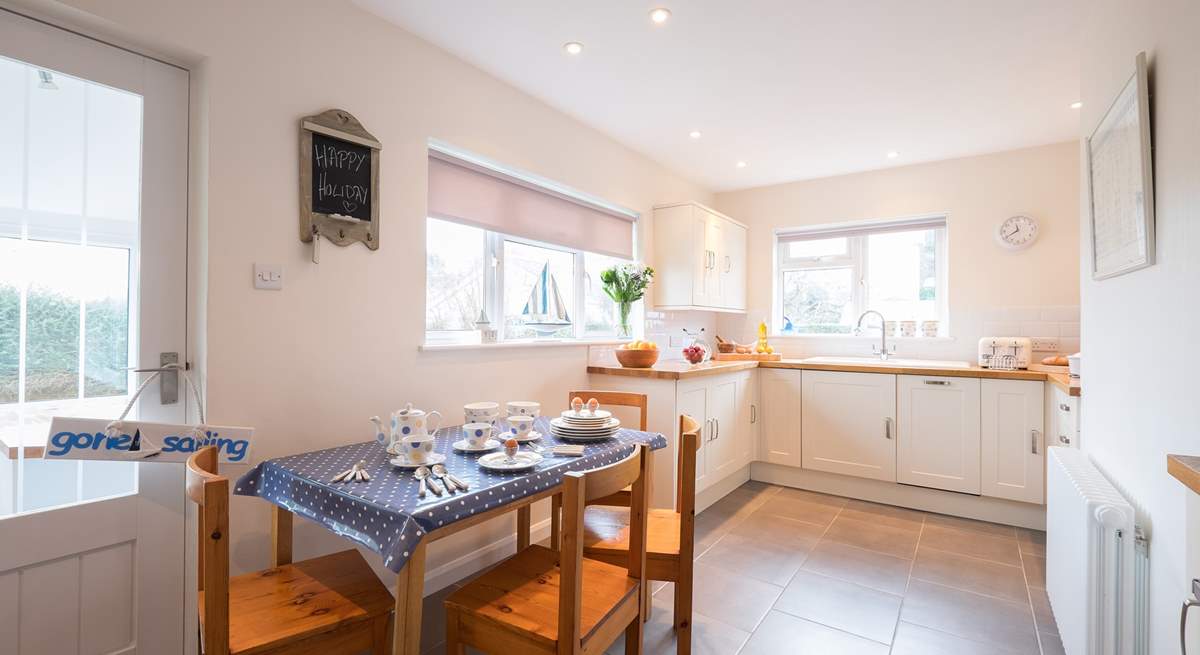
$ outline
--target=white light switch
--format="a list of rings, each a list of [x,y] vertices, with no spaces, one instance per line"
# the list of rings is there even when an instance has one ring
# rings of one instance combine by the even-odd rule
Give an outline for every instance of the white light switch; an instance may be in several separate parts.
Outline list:
[[[256,289],[281,290],[283,286],[283,269],[281,265],[255,263],[254,268],[254,284]]]

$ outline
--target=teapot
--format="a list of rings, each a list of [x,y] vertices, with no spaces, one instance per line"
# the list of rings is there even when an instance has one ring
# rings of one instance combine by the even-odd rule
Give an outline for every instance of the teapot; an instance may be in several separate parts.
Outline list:
[[[391,418],[391,439],[393,443],[400,440],[422,440],[430,438],[440,428],[443,417],[438,411],[427,412],[423,410],[414,408],[409,402],[405,407],[392,413]]]

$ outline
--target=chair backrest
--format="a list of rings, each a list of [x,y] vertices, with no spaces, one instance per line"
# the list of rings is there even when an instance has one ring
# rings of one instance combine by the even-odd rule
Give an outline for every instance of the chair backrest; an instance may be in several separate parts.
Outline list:
[[[647,395],[643,394],[624,392],[584,390],[569,392],[567,401],[568,407],[574,398],[578,397],[586,401],[594,397],[602,405],[631,407],[640,408],[640,418],[639,431],[647,431],[648,413]]]
[[[630,511],[629,560],[627,567],[630,577],[637,578],[641,585],[645,585],[648,499],[647,487],[649,452],[647,444],[638,444],[628,457],[613,464],[583,472],[569,472],[564,475],[562,534],[560,554],[560,567],[561,577],[559,607],[559,632],[558,653],[580,653],[581,626],[583,535],[585,505],[588,500],[610,495],[632,484]]]
[[[229,555],[228,478],[218,474],[218,460],[216,446],[209,446],[201,449],[188,458],[186,466],[186,491],[189,498],[198,504],[198,587],[204,594],[203,652],[207,655],[227,655],[229,651]]]
[[[680,515],[680,557],[690,561],[694,553],[694,537],[697,452],[701,445],[700,424],[688,414],[681,414],[679,421],[679,436],[676,508]]]

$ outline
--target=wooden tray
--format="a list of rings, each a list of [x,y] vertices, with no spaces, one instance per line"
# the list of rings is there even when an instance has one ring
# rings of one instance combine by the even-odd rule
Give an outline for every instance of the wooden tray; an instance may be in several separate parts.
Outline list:
[[[744,353],[715,353],[712,359],[715,361],[781,361],[782,355],[778,353],[766,354]]]

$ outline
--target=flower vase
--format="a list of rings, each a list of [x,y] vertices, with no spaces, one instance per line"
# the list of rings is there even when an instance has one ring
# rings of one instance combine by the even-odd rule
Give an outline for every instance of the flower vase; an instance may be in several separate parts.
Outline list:
[[[618,332],[619,338],[632,338],[632,329],[629,320],[632,304],[631,302],[617,302],[619,315]]]

